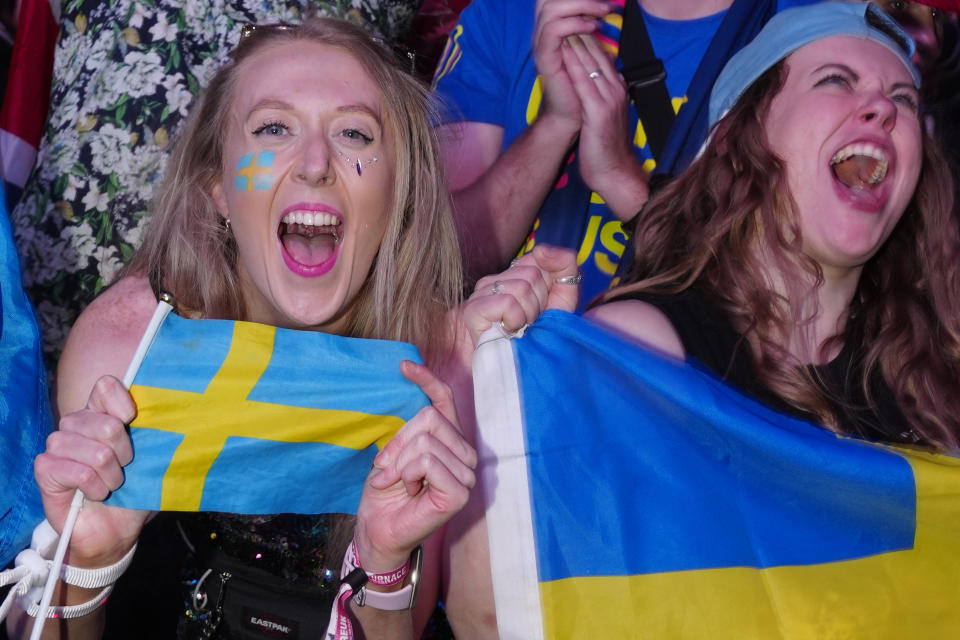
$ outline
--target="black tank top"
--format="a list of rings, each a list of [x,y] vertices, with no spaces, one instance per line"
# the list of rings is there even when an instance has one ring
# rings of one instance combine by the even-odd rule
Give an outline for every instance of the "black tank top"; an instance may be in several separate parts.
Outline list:
[[[750,345],[734,327],[725,312],[706,295],[694,289],[688,289],[678,294],[664,295],[645,293],[624,293],[613,300],[634,299],[649,303],[659,309],[669,320],[678,334],[688,359],[731,385],[774,409],[807,420],[815,420],[811,415],[788,404],[767,388],[755,373]],[[875,405],[869,406],[862,388],[863,364],[858,327],[850,326],[849,337],[837,357],[826,365],[813,367],[824,381],[833,397],[843,399],[833,405],[842,430],[848,434],[882,442],[915,444],[921,441],[909,427],[897,405],[894,395],[877,369],[870,378],[870,389]]]

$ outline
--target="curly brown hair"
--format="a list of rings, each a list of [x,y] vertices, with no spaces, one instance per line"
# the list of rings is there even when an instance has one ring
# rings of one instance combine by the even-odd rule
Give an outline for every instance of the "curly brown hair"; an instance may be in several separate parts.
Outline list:
[[[633,237],[634,261],[617,286],[602,296],[601,303],[633,291],[670,295],[694,287],[709,294],[744,334],[758,376],[775,394],[800,411],[808,412],[833,430],[840,430],[838,411],[844,410],[845,399],[836,397],[814,369],[805,366],[786,349],[792,330],[808,328],[817,311],[815,294],[824,281],[821,267],[803,253],[797,209],[788,187],[784,162],[769,147],[765,133],[765,120],[772,101],[785,82],[788,64],[782,61],[763,74],[716,126],[700,157],[684,173],[651,198],[641,214]],[[868,382],[878,369],[895,395],[901,410],[916,435],[944,450],[956,450],[960,441],[960,394],[956,393],[960,368],[960,277],[955,266],[960,258],[960,234],[952,213],[954,192],[950,172],[933,140],[926,138],[918,188],[891,237],[865,265],[848,316],[856,316],[861,330],[854,333],[851,324],[825,342],[824,350],[859,339],[858,349],[865,355],[863,391],[868,403],[875,404]],[[782,281],[783,293],[776,292],[770,280],[772,271]]]

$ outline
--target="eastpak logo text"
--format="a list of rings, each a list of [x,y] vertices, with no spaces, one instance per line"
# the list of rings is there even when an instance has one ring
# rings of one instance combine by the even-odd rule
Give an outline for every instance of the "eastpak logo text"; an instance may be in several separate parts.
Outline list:
[[[259,626],[263,627],[269,630],[278,631],[284,634],[288,634],[292,631],[289,627],[270,621],[255,617],[250,617],[250,623]]]
[[[277,638],[283,638],[287,640],[298,640],[298,623],[294,620],[289,620],[262,610],[258,610],[248,607],[242,607],[242,623],[244,628],[260,635]]]

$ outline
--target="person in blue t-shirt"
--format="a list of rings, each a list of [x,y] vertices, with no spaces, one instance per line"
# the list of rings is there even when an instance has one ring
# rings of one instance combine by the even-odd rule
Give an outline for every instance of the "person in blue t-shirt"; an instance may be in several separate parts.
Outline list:
[[[616,58],[623,3],[597,0],[473,0],[451,35],[435,74],[435,88],[445,105],[441,130],[466,268],[471,279],[500,270],[515,254],[529,252],[538,241],[574,248],[583,277],[581,307],[609,286],[628,240],[620,224],[632,218],[648,198],[648,173],[657,165],[648,149],[646,133],[629,98]],[[654,51],[667,69],[666,84],[675,113],[685,103],[692,78],[719,29],[734,0],[703,0],[678,3],[671,0],[640,0],[640,8]],[[809,3],[813,0],[781,0],[770,3],[770,13],[789,5]]]

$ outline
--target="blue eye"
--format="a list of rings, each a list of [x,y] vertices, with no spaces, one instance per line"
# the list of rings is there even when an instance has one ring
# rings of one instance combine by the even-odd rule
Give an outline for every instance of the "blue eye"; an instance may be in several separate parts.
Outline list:
[[[909,93],[899,93],[892,96],[891,99],[895,102],[902,104],[908,107],[910,111],[917,113],[919,110],[919,106],[918,101],[915,96]]]
[[[361,141],[365,144],[369,144],[373,142],[373,138],[363,133],[356,129],[348,129],[342,130],[341,135],[351,140]]]
[[[266,122],[252,132],[254,136],[259,136],[264,133],[271,136],[279,136],[284,135],[287,131],[287,126],[278,121],[273,121],[269,122]]]

